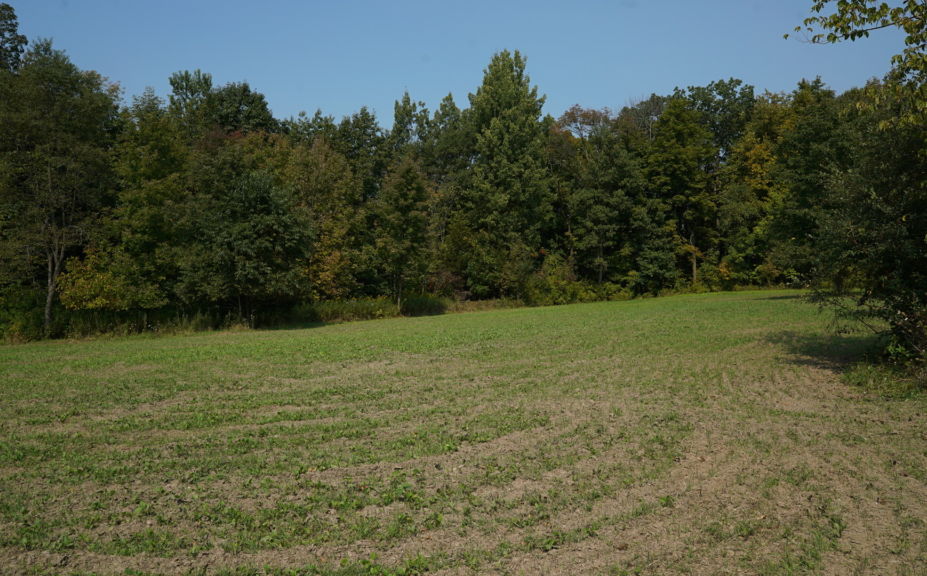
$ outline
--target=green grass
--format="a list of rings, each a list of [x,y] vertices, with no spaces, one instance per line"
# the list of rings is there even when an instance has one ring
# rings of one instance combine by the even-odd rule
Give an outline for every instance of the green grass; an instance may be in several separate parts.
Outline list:
[[[862,368],[851,368],[874,343],[864,333],[835,336],[828,331],[829,319],[791,292],[742,292],[350,323],[297,330],[239,331],[168,337],[142,336],[0,347],[0,563],[17,574],[415,574],[446,569],[452,573],[895,573],[918,573],[927,569],[927,487],[927,443],[923,435],[924,397],[918,393],[889,394],[891,375],[879,374],[878,389],[857,384]]]

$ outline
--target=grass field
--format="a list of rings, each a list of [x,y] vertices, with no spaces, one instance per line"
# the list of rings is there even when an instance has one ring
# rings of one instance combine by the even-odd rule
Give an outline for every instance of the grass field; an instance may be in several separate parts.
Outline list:
[[[353,323],[295,330],[231,332],[0,346],[0,574],[380,574],[927,574],[927,399],[921,394],[889,398],[848,382],[839,374],[872,343],[865,334],[832,335],[827,318],[792,292],[745,292]]]

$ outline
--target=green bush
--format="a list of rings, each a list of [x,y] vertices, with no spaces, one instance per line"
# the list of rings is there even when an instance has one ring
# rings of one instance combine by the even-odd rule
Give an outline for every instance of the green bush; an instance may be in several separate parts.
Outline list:
[[[58,311],[56,317],[62,325],[60,333],[68,337],[85,337],[99,335],[109,335],[122,336],[147,332],[167,334],[186,333],[227,328],[243,324],[237,315],[227,314],[223,317],[219,311],[182,311],[169,307],[161,309],[120,311],[92,310],[71,311],[64,309]]]
[[[606,282],[601,284],[587,286],[587,291],[594,296],[594,300],[599,301],[622,301],[631,299],[635,296],[630,289],[619,284],[610,282]]]
[[[4,341],[19,342],[37,340],[44,337],[42,293],[32,290],[10,288],[0,293],[0,336]]]
[[[571,265],[564,259],[557,255],[553,254],[546,257],[540,270],[526,280],[524,290],[524,299],[527,304],[537,306],[565,304],[596,299],[594,293],[587,289],[585,285],[577,281]]]
[[[448,309],[450,305],[449,301],[443,298],[427,295],[420,295],[407,298],[402,301],[401,308],[402,315],[409,316],[418,316],[437,315],[444,314]]]
[[[361,299],[341,301],[324,301],[298,307],[296,317],[302,321],[337,322],[374,319],[400,316],[398,306],[393,302],[384,298],[376,298],[374,299]]]

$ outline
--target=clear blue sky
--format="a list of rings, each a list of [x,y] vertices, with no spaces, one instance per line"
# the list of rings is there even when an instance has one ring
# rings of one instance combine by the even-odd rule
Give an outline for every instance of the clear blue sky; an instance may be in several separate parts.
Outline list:
[[[95,70],[124,87],[126,102],[151,85],[162,98],[169,94],[168,76],[175,71],[198,68],[213,75],[215,85],[244,80],[266,96],[275,117],[282,118],[319,109],[340,119],[365,105],[374,110],[384,128],[391,126],[393,103],[406,90],[433,110],[449,91],[464,108],[492,55],[502,49],[519,50],[528,58],[528,74],[547,99],[544,111],[558,117],[570,105],[615,109],[653,93],[667,94],[676,86],[704,85],[714,80],[736,76],[764,91],[791,91],[800,79],[818,76],[839,92],[887,72],[891,55],[903,49],[903,37],[895,31],[882,31],[863,41],[821,47],[782,37],[808,15],[811,0],[492,0],[446,1],[436,0],[286,0],[7,0],[17,11],[21,32],[31,39],[50,38],[81,68]]]

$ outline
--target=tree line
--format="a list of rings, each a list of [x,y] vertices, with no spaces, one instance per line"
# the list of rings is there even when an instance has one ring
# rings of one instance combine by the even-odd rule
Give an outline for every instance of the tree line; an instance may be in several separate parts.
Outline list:
[[[167,101],[149,90],[122,106],[118,89],[94,72],[81,70],[47,40],[28,43],[17,31],[13,8],[0,3],[0,328],[9,338],[60,335],[82,314],[154,319],[197,313],[252,322],[280,316],[305,303],[381,297],[402,303],[421,294],[464,299],[512,298],[539,304],[638,296],[672,290],[713,290],[772,285],[815,286],[820,299],[838,303],[848,293],[860,299],[854,310],[890,323],[904,348],[924,353],[927,300],[927,203],[923,104],[890,76],[838,95],[819,79],[800,81],[790,93],[762,93],[734,78],[653,95],[615,111],[574,106],[557,118],[542,113],[544,98],[530,80],[522,53],[503,51],[493,56],[463,108],[449,94],[433,112],[406,93],[396,101],[391,125],[386,129],[367,107],[339,120],[320,112],[281,120],[273,117],[263,95],[244,82],[215,85],[210,74],[198,70],[173,73]]]

